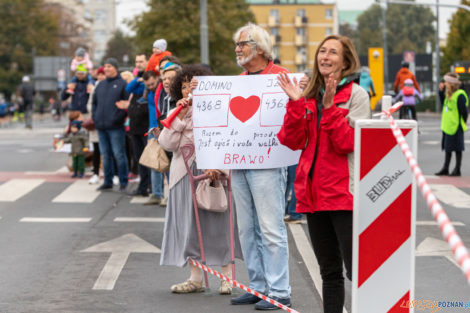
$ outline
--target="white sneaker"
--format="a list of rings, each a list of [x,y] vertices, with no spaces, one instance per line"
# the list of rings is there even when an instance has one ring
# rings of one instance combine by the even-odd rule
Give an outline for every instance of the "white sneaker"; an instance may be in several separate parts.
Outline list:
[[[118,176],[114,176],[113,179],[113,185],[117,185],[116,186],[120,184],[120,182]]]
[[[91,184],[97,184],[99,183],[99,179],[98,175],[94,174],[89,180],[88,183]]]

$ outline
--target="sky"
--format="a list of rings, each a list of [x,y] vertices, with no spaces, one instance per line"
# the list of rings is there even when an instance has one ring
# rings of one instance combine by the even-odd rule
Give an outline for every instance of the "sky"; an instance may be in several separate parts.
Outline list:
[[[131,31],[124,25],[122,25],[125,19],[131,19],[136,15],[146,10],[146,0],[117,0],[117,19],[118,25],[124,32],[128,33]],[[366,10],[368,7],[376,2],[375,0],[324,0],[323,2],[327,3],[336,2],[339,10]],[[451,15],[457,10],[454,8],[440,8],[440,21],[439,34],[441,39],[444,39],[449,30],[449,25],[447,21],[451,18]],[[460,0],[441,0],[438,2],[446,4],[460,4]],[[437,0],[416,0],[417,2],[433,3]],[[433,12],[436,12],[433,7]]]

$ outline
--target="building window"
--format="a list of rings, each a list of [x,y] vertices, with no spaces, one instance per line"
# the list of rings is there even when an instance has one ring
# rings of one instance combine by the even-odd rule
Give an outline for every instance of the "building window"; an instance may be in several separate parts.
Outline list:
[[[276,21],[279,22],[279,10],[275,9],[271,9],[270,11],[270,15],[271,17],[275,17]]]
[[[325,18],[327,19],[331,19],[333,18],[332,9],[326,9],[325,12]]]
[[[107,12],[104,10],[96,10],[94,13],[94,22],[102,22],[106,21],[107,16]]]
[[[274,46],[273,48],[273,52],[274,58],[280,59],[280,50],[279,46]]]
[[[107,33],[106,31],[102,30],[95,30],[93,36],[94,34],[94,41],[102,41],[106,39]]]
[[[327,36],[332,35],[333,31],[333,29],[331,28],[325,28],[325,36]]]
[[[305,71],[306,67],[306,65],[304,64],[300,64],[302,65],[297,65],[297,71],[295,72],[300,73],[304,71]]]
[[[303,17],[307,16],[306,15],[305,9],[298,9],[297,12],[297,16]]]
[[[304,28],[298,28],[296,29],[297,35],[305,37],[306,33],[306,29]]]
[[[270,34],[273,35],[279,35],[279,28],[275,27],[271,28],[270,29]]]

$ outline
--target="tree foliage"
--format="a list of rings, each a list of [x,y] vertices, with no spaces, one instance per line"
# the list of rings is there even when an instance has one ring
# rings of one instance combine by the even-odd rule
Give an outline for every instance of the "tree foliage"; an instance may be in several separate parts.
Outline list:
[[[443,56],[441,66],[441,74],[444,74],[449,71],[452,64],[457,61],[470,61],[470,12],[459,8],[449,21],[450,27],[450,31],[448,35],[446,45],[443,49]],[[461,4],[466,5],[470,5],[470,0],[462,0]]]
[[[46,11],[43,7],[43,0],[2,0],[0,3],[0,32],[0,92],[4,93],[8,96],[13,92],[21,80],[21,75],[32,73],[32,56],[34,52],[37,56],[55,55],[58,47],[58,17],[51,12]]]
[[[200,14],[199,1],[186,1],[183,6],[179,0],[149,0],[150,11],[144,13],[129,24],[136,33],[135,42],[140,51],[150,52],[154,41],[160,38],[165,38],[168,44],[168,50],[178,57],[185,63],[200,63]],[[254,17],[245,0],[208,0],[207,11],[208,17],[209,49],[210,65],[216,74],[235,74],[241,72],[236,63],[232,37],[237,28],[250,21],[254,22]]]
[[[113,33],[113,35],[108,42],[105,54],[104,54],[102,62],[108,58],[112,57],[118,60],[118,61],[123,66],[123,59],[124,55],[127,55],[129,62],[129,64],[133,65],[135,55],[134,46],[132,38],[125,36],[121,30],[118,30]]]
[[[435,29],[432,23],[435,18],[430,8],[421,6],[392,4],[387,5],[386,18],[387,52],[390,54],[400,54],[404,51],[409,50],[419,53],[425,53],[427,42],[431,43],[434,48],[435,36]],[[367,55],[369,47],[383,46],[382,29],[382,13],[380,5],[374,4],[365,11],[358,17],[359,51],[360,55]]]

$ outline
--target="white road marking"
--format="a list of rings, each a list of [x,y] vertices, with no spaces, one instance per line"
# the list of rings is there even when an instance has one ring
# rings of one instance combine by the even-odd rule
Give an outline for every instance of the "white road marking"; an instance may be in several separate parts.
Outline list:
[[[85,223],[89,222],[93,219],[91,218],[49,218],[29,217],[25,217],[21,219],[20,218],[20,222],[28,222],[47,223]]]
[[[428,237],[420,243],[416,250],[416,256],[444,256],[456,266],[460,268],[452,253],[449,246],[445,241],[436,239],[431,237]]]
[[[161,253],[160,249],[135,235],[136,234],[127,234],[109,241],[98,244],[81,251],[82,252],[91,252],[112,253],[101,272],[93,287],[94,290],[113,290],[116,282],[127,260],[130,253]]]
[[[114,222],[140,222],[161,223],[165,222],[165,218],[160,218],[142,217],[116,217],[114,220]]]
[[[294,239],[295,243],[300,254],[304,262],[318,292],[321,298],[323,298],[322,293],[322,281],[319,266],[309,240],[306,235],[301,225],[297,224],[288,224]],[[343,313],[347,313],[345,306],[343,309]]]
[[[418,226],[438,226],[439,224],[437,222],[433,221],[417,221],[416,224]],[[455,226],[465,226],[465,224],[461,222],[452,222],[452,225]]]
[[[0,186],[0,201],[13,202],[17,200],[33,190],[40,185],[46,180],[43,179],[11,179]]]
[[[148,197],[144,197],[136,196],[137,197],[132,197],[131,201],[130,202],[130,203],[135,204],[142,204],[147,202],[149,198]]]
[[[469,195],[455,186],[448,184],[431,184],[430,186],[434,193],[437,198],[442,202],[448,205],[458,208],[470,208],[470,195]]]
[[[52,202],[57,203],[91,203],[99,196],[100,192],[96,190],[97,186],[88,184],[88,180],[82,179],[76,181],[67,188],[60,194],[53,199]]]
[[[431,141],[422,141],[421,143],[429,145],[437,145],[441,142],[439,141],[435,140],[437,141],[429,140]]]
[[[56,175],[62,173],[68,173],[70,172],[68,168],[65,166],[62,167],[55,171],[27,171],[26,170],[25,175]]]

